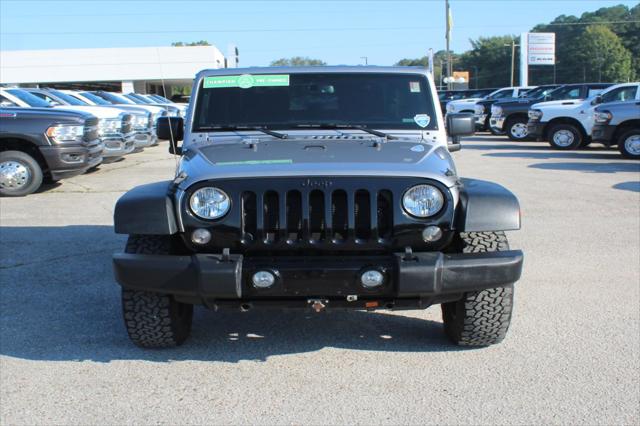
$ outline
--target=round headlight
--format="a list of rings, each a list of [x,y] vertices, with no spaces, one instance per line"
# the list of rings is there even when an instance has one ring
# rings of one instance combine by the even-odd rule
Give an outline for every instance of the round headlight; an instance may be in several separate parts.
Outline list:
[[[437,213],[441,210],[444,204],[444,197],[440,190],[433,186],[429,185],[417,185],[406,191],[402,200],[402,205],[406,212],[415,217],[423,218],[435,215]]]
[[[190,198],[190,207],[193,213],[197,216],[204,219],[217,219],[222,217],[229,211],[231,203],[227,194],[221,190],[213,187],[204,187],[195,191]]]

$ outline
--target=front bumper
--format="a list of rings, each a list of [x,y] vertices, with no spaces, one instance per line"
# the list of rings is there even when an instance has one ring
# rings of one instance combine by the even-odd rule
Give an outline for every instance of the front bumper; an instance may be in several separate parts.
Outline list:
[[[486,114],[474,114],[476,129],[483,130],[485,129],[488,114],[484,113]]]
[[[40,151],[43,156],[48,167],[49,173],[54,181],[78,175],[83,173],[87,170],[100,164],[103,159],[102,154],[104,146],[102,142],[95,140],[87,145],[69,146],[56,145],[52,146],[40,147]]]
[[[503,131],[504,129],[505,116],[492,116],[490,119],[490,127],[499,131]]]
[[[591,138],[595,142],[601,143],[607,146],[613,145],[614,143],[613,137],[617,126],[601,124],[597,124],[593,126]]]
[[[103,138],[104,146],[103,157],[107,158],[114,157],[120,157],[129,154],[135,150],[136,146],[135,135],[130,134],[125,136],[119,136],[115,137],[111,136],[106,136]]]
[[[528,120],[527,126],[528,136],[537,140],[540,140],[544,135],[547,123],[545,122],[536,121]]]
[[[158,143],[157,135],[151,131],[137,131],[134,136],[135,149],[139,149],[143,148],[150,147]]]
[[[360,300],[347,306],[358,308],[379,306],[365,305],[366,301],[381,300],[387,306],[403,299],[426,300],[458,299],[462,293],[507,285],[519,280],[522,271],[523,255],[519,249],[501,252],[462,254],[446,254],[439,252],[369,256],[316,256],[244,257],[240,255],[225,256],[209,254],[198,254],[190,256],[115,253],[113,260],[116,281],[124,288],[170,294],[179,299],[215,306],[222,301],[260,301],[305,302],[311,298],[340,302]],[[385,283],[374,289],[367,289],[359,283],[362,272],[375,268],[385,276]],[[272,287],[265,289],[254,288],[251,279],[254,273],[263,270],[271,271],[277,278]]]

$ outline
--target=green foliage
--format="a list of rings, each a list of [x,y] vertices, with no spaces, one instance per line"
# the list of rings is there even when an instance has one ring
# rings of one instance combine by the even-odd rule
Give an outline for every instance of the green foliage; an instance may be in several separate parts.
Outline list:
[[[593,25],[587,27],[581,35],[577,38],[573,48],[575,58],[582,67],[582,77],[588,81],[612,81],[616,82],[632,80],[632,60],[631,53],[625,48],[620,39],[616,34],[604,25]]]
[[[327,64],[323,61],[318,59],[314,59],[307,57],[303,57],[297,56],[290,58],[283,58],[276,60],[272,61],[270,65],[273,66],[323,66]]]
[[[208,41],[204,40],[199,40],[201,41],[191,42],[175,42],[171,43],[171,46],[175,47],[196,46],[209,46],[211,45]]]
[[[454,63],[454,70],[465,70],[470,72],[470,87],[483,87],[496,87],[511,86],[511,80],[512,50],[511,45],[513,40],[517,40],[516,36],[495,36],[493,37],[481,37],[477,40],[471,40],[472,49],[461,55],[458,63]],[[517,49],[515,55],[515,69],[514,74],[516,78],[519,72],[518,53]]]

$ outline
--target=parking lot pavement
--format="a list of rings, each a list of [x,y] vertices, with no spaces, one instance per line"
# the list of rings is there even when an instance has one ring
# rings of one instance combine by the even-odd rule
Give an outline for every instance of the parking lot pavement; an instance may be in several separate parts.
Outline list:
[[[33,424],[211,424],[234,423],[305,424],[540,423],[639,424],[640,414],[640,163],[622,160],[617,151],[594,148],[576,152],[550,151],[544,144],[512,142],[484,135],[464,142],[464,149],[454,155],[461,175],[496,181],[516,192],[522,204],[523,230],[509,234],[513,246],[525,250],[525,272],[517,284],[514,320],[504,343],[487,349],[463,350],[450,345],[442,333],[439,307],[413,312],[279,312],[219,313],[197,309],[192,338],[182,347],[170,350],[140,350],[129,342],[121,320],[119,290],[112,278],[110,255],[123,247],[124,237],[113,235],[111,214],[117,197],[136,184],[172,178],[174,163],[164,144],[27,197],[0,200],[0,313],[0,423],[4,425]]]

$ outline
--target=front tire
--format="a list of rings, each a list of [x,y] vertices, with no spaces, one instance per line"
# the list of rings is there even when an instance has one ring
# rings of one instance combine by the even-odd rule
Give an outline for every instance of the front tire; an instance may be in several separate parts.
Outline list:
[[[43,173],[38,161],[25,152],[19,151],[4,151],[0,153],[0,195],[16,197],[28,195],[38,190],[43,181]]]
[[[617,144],[619,150],[623,157],[631,159],[640,159],[640,128],[634,128],[623,132],[618,138]]]
[[[512,314],[514,291],[512,285],[465,293],[459,301],[441,304],[445,334],[456,344],[462,346],[480,347],[496,344],[502,341],[506,335],[510,324]],[[503,232],[472,232],[460,234],[463,253],[470,253],[504,251],[509,249],[507,238]]]
[[[559,150],[574,150],[583,145],[583,137],[582,133],[575,125],[569,124],[559,124],[552,127],[549,132],[548,141],[552,148]]]
[[[516,117],[508,120],[505,127],[507,136],[510,140],[519,142],[524,141],[528,139],[528,129],[527,125],[528,121],[525,117]]]
[[[122,288],[122,304],[124,320],[129,337],[136,345],[146,348],[162,348],[179,346],[187,339],[191,331],[193,312],[193,305],[177,302],[172,296],[158,293],[128,289]],[[127,242],[125,252],[139,254],[157,254],[166,255],[170,254],[170,240],[167,236],[139,235],[131,235]]]

